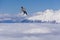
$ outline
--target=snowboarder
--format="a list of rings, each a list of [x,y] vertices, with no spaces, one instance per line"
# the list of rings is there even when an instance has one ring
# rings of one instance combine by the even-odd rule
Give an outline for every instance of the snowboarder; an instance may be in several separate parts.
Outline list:
[[[26,9],[22,6],[21,7],[21,11],[25,14],[27,15]]]

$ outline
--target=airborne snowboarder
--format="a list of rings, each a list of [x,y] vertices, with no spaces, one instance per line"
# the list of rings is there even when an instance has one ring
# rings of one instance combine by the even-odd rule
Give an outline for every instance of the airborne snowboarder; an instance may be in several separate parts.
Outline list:
[[[26,10],[22,5],[21,7],[21,11],[24,12],[22,13],[27,15],[27,11]]]

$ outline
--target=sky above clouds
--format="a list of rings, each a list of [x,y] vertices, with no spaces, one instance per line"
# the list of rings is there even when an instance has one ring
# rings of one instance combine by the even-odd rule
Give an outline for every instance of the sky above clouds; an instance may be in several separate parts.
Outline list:
[[[3,13],[16,14],[20,12],[20,7],[23,6],[27,9],[28,13],[30,14],[40,11],[42,11],[47,9],[51,9],[56,10],[60,9],[60,0],[0,0],[0,15],[2,13],[3,15]]]

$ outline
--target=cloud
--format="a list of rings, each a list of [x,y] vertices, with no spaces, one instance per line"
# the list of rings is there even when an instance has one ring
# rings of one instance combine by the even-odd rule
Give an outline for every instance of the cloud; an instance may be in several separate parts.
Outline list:
[[[7,20],[12,20],[11,17],[13,17],[9,14],[0,14],[0,21]]]
[[[35,34],[44,33],[49,33],[53,32],[49,29],[45,28],[34,28],[27,30],[22,33],[26,33]]]
[[[30,24],[31,23],[25,24],[22,23],[18,24],[20,23],[15,24],[17,23],[12,24],[14,23],[8,24],[2,24],[4,23],[0,24],[0,31],[2,34],[5,33],[9,34],[13,34],[17,32],[17,33],[21,33],[26,34],[24,33],[31,34],[37,34],[44,33],[42,34],[47,33],[52,33],[56,30],[54,30],[52,28],[40,26],[40,24],[32,24],[34,23]]]
[[[26,18],[26,19],[31,20],[37,20],[48,21],[46,22],[51,21],[57,21],[55,22],[60,23],[60,10],[47,9],[45,11],[35,12],[35,14],[31,16],[32,15],[27,16],[22,14],[23,13],[13,14],[0,14],[0,21],[5,20],[10,20],[14,21],[14,22],[19,20],[20,21]]]
[[[40,23],[0,23],[0,38],[1,40],[48,40],[49,38],[51,38],[51,40],[55,39],[56,40],[55,38],[57,38],[58,39],[58,37],[59,37],[60,40],[60,34],[58,35],[58,34],[55,34],[57,30],[57,33],[60,32],[60,24],[40,24]],[[59,36],[57,37],[57,36]],[[46,34],[46,35],[45,35]]]
[[[36,20],[49,21],[55,21],[59,23],[60,21],[60,10],[56,10],[48,9],[46,10],[41,12],[37,12],[36,15],[29,18],[27,19],[30,20]]]

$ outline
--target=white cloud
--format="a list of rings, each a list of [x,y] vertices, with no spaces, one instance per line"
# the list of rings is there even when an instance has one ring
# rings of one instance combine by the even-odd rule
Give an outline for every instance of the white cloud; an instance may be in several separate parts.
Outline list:
[[[38,24],[32,24],[34,23],[30,24],[31,23],[27,24],[24,24],[20,23],[22,24],[16,23],[18,24],[14,23],[16,24],[2,24],[4,23],[0,24],[0,32],[1,30],[3,34],[3,32],[8,33],[17,33],[15,32],[22,33],[33,33],[31,34],[38,33],[52,33],[54,30],[55,32],[55,30],[48,27],[43,27],[42,25]]]
[[[59,23],[60,23],[60,10],[56,10],[48,9],[47,10],[40,12],[36,12],[34,15],[30,16],[23,15],[22,13],[14,14],[15,15],[11,14],[0,14],[0,21],[5,20],[11,20],[15,21],[20,19],[21,18],[22,19],[27,18],[29,20],[36,20],[49,21],[55,21]],[[18,17],[18,18],[17,19],[17,17]]]
[[[49,33],[53,32],[49,29],[45,28],[34,28],[27,30],[22,33],[28,33],[35,34],[38,33],[36,34],[43,33]]]
[[[60,39],[60,34],[55,34],[56,33],[56,30],[57,32],[60,33],[60,24],[40,24],[40,23],[0,23],[0,38],[1,40],[49,40],[49,38],[51,38],[51,40],[55,39],[55,40],[59,38]],[[36,35],[34,35],[35,33],[37,33]],[[50,33],[50,34],[47,34],[47,33]],[[32,36],[31,34],[33,34]],[[54,32],[55,32],[55,33]],[[22,33],[22,34],[21,34]],[[46,35],[45,35],[46,34]],[[55,38],[56,38],[56,39]]]
[[[60,10],[56,10],[48,9],[47,10],[40,12],[35,13],[39,15],[37,15],[33,16],[27,19],[32,20],[37,20],[48,21],[52,21],[56,20],[56,22],[60,22]]]
[[[0,21],[7,20],[12,20],[11,17],[11,15],[9,14],[0,14]]]

